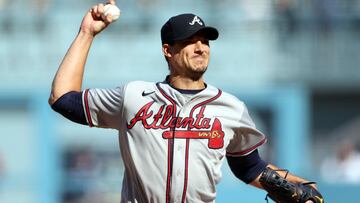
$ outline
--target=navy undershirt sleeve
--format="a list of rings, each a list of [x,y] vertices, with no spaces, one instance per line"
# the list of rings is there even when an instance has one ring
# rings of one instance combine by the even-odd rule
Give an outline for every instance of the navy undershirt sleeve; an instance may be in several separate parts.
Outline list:
[[[83,106],[82,101],[82,92],[81,92],[72,91],[67,93],[62,96],[53,104],[51,106],[52,109],[72,121],[80,124],[87,125],[87,123]]]
[[[257,149],[251,153],[245,156],[236,157],[230,156],[226,156],[227,158],[228,163],[231,170],[237,178],[238,178],[247,184],[248,184],[257,178],[265,169],[268,164],[267,162],[263,161],[260,157]]]

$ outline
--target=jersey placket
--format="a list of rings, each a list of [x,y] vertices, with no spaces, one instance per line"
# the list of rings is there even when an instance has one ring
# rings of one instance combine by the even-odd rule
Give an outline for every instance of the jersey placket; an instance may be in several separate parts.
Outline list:
[[[172,166],[173,170],[171,185],[171,202],[178,203],[180,203],[182,199],[183,188],[184,186],[185,165],[186,139],[183,139],[173,138],[173,161]],[[188,116],[186,114],[186,109],[187,108],[183,107],[182,108],[178,107],[179,112],[176,118]],[[180,129],[176,128],[175,127],[175,131]]]
[[[166,199],[166,203],[171,202],[185,202],[186,198],[188,178],[188,171],[190,144],[190,138],[186,136],[186,137],[175,138],[177,130],[184,130],[191,131],[190,126],[183,126],[176,129],[176,124],[178,121],[178,119],[182,119],[188,117],[194,118],[194,112],[209,103],[217,99],[221,94],[221,90],[218,90],[217,94],[211,97],[206,98],[205,100],[196,102],[194,98],[189,101],[187,97],[188,102],[183,103],[175,100],[157,84],[157,86],[161,93],[166,99],[172,103],[176,112],[174,116],[176,117],[174,128],[170,129],[173,134],[169,140],[168,159],[168,169],[167,182]]]
[[[187,177],[185,177],[187,172],[187,158],[188,160],[187,153],[188,149],[186,148],[188,139],[175,138],[175,136],[169,139],[169,147],[168,168],[169,166],[168,173],[166,201],[167,202],[175,202],[180,203],[184,198],[184,194],[185,182]],[[178,130],[188,130],[188,128],[184,129],[180,128],[176,128],[176,124],[180,118],[189,117],[189,105],[186,103],[182,104],[185,106],[182,106],[173,99],[162,90],[160,90],[167,100],[171,101],[172,104],[177,106],[174,108],[177,112],[176,115],[175,126],[173,129],[169,129],[175,133]]]
[[[174,202],[173,198],[174,198],[173,192],[171,192],[175,189],[173,189],[174,183],[173,184],[174,169],[175,169],[177,173],[178,171],[174,166],[174,145],[175,137],[171,137],[173,138],[168,139],[168,151],[167,172],[166,189],[166,193],[165,200],[166,198],[166,203],[173,202]],[[172,116],[176,118],[175,123],[176,123],[180,112],[180,110],[176,110],[178,106],[176,101],[171,97],[161,88],[159,83],[157,83],[157,87],[162,95],[164,96],[166,100],[170,102],[173,107],[174,112]],[[172,128],[168,130],[171,130],[169,131],[174,133],[176,129],[176,125]],[[177,185],[179,184],[174,184]]]

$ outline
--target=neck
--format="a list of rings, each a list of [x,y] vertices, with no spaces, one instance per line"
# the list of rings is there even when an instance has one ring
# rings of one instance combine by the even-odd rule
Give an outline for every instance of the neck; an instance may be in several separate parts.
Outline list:
[[[178,89],[189,90],[200,90],[206,88],[205,83],[202,77],[197,80],[194,80],[190,78],[184,77],[179,75],[175,76],[171,76],[171,74],[168,79],[168,82],[174,87]]]

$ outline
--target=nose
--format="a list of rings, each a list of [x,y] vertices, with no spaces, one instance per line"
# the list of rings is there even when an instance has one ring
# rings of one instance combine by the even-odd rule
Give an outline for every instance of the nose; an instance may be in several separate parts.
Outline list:
[[[195,52],[198,53],[203,53],[205,48],[203,42],[201,40],[197,40],[199,41],[196,41],[195,46]]]

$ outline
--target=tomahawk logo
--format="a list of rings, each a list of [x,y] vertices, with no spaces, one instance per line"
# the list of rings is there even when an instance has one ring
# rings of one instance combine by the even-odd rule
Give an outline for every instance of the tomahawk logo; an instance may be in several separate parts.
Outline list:
[[[195,25],[193,24],[197,23],[200,25],[204,25],[203,24],[198,16],[195,16],[192,21],[193,22],[188,23],[191,25]]]
[[[224,132],[222,131],[221,122],[216,118],[213,123],[212,128],[209,130],[199,130],[201,131],[195,130],[197,131],[189,130],[179,130],[173,131],[171,130],[163,132],[163,134],[162,135],[164,139],[183,138],[196,139],[207,139],[208,141],[208,147],[211,149],[219,149],[223,147],[224,145],[224,139],[223,141],[224,136]]]

